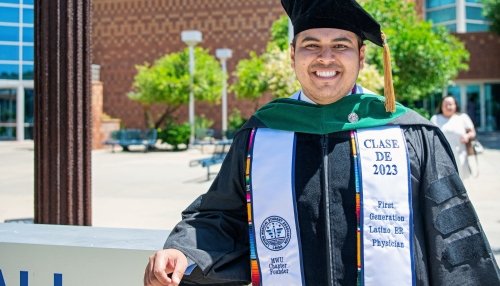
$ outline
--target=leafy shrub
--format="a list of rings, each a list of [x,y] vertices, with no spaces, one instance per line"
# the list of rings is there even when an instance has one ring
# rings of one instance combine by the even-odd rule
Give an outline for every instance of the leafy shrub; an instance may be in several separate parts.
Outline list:
[[[158,136],[161,141],[165,143],[169,144],[173,146],[174,150],[180,150],[179,145],[184,144],[188,146],[190,134],[190,127],[189,123],[178,124],[176,123],[169,123],[166,128],[162,129],[158,129]]]
[[[240,110],[236,109],[234,109],[228,117],[228,128],[227,132],[226,137],[230,139],[233,138],[235,133],[245,124],[246,120],[241,114]]]

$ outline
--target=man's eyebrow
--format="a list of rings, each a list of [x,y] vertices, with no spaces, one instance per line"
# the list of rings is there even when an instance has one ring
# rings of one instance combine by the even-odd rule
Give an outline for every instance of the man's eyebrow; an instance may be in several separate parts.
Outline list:
[[[333,39],[332,42],[346,42],[353,43],[353,42],[350,38],[344,37],[340,37]]]
[[[332,42],[346,42],[353,43],[353,42],[350,38],[340,36],[342,37],[335,38],[330,41]],[[321,41],[317,38],[310,36],[306,36],[299,42],[310,42],[308,41],[315,42],[319,42]]]
[[[305,37],[300,41],[303,42],[307,42],[310,41],[317,42],[321,41],[317,38],[311,36],[307,36]]]

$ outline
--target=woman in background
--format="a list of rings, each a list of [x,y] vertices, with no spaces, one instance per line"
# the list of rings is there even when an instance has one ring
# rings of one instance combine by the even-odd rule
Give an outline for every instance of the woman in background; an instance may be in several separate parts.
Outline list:
[[[438,126],[443,132],[451,147],[458,167],[459,174],[462,179],[468,178],[471,173],[467,159],[467,151],[466,144],[471,140],[475,138],[476,134],[473,123],[469,116],[465,113],[460,113],[460,109],[455,98],[449,95],[442,98],[436,115],[432,116],[431,121]]]

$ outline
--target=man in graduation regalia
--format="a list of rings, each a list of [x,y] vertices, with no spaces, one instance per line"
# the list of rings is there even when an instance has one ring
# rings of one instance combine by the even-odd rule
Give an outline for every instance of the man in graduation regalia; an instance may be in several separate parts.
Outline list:
[[[499,270],[484,233],[458,174],[451,150],[439,129],[416,113],[394,102],[388,48],[378,23],[353,0],[281,0],[282,5],[293,22],[295,37],[291,47],[292,64],[302,89],[289,98],[275,100],[257,111],[235,137],[231,149],[209,191],[194,201],[182,214],[183,219],[172,231],[163,249],[152,255],[145,271],[144,285],[248,285],[406,285],[500,285]],[[375,95],[356,84],[358,73],[363,66],[365,52],[364,39],[384,47],[385,97]]]

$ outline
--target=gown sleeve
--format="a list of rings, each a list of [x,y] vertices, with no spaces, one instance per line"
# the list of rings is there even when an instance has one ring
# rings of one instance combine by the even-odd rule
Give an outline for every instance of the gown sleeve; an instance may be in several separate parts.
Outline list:
[[[164,245],[164,249],[169,248],[178,249],[197,265],[191,274],[184,276],[181,285],[248,285],[250,278],[249,265],[248,227],[246,210],[245,181],[244,173],[246,152],[249,132],[243,131],[237,134],[216,178],[207,192],[199,197],[182,212],[182,221],[177,224],[168,237]]]
[[[411,140],[416,154],[422,154],[417,157],[420,167],[420,192],[421,210],[420,215],[423,219],[423,224],[425,236],[426,260],[429,281],[429,285],[500,285],[500,276],[498,267],[484,232],[458,173],[451,149],[444,136],[438,128],[427,126],[414,133],[415,138]]]

